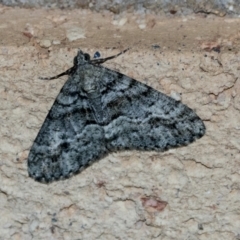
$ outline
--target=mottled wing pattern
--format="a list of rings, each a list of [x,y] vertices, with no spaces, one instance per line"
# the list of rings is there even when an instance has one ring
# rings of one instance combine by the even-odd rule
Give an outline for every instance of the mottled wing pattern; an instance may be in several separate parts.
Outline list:
[[[104,138],[104,131],[102,127],[97,124],[89,105],[89,101],[85,94],[79,88],[74,78],[70,76],[57,97],[42,126],[34,142],[29,154],[28,161],[28,167],[29,175],[38,181],[45,182],[51,182],[51,181],[65,178],[77,172],[93,160],[98,159],[106,153],[106,148]]]
[[[102,99],[102,104],[103,108],[108,109],[109,118],[110,120],[108,125],[104,126],[105,139],[108,150],[128,149],[149,150],[163,151],[170,148],[182,146],[186,145],[203,136],[205,132],[205,128],[204,124],[194,111],[185,105],[150,87],[120,73],[105,68],[105,73],[102,77],[101,81]]]
[[[172,148],[186,145],[203,136],[205,132],[205,128],[204,124],[194,111],[185,105],[159,92],[148,86],[122,74],[103,67],[98,64],[114,57],[91,61],[89,55],[79,51],[74,60],[74,67],[59,75],[46,79],[51,79],[68,74],[69,78],[61,90],[46,118],[43,125],[36,138],[30,151],[28,159],[28,171],[30,176],[39,181],[46,182],[67,178],[92,162],[102,157],[112,151],[124,149],[151,150],[163,151]]]

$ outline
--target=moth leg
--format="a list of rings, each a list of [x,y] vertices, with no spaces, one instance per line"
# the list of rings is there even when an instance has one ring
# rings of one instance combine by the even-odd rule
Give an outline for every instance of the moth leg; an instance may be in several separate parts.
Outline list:
[[[64,72],[61,73],[55,76],[51,77],[39,77],[39,79],[44,80],[51,80],[56,79],[62,76],[66,75],[70,75],[75,69],[75,67],[73,67],[69,69]]]
[[[97,64],[101,64],[107,61],[115,58],[121,55],[130,49],[131,48],[128,48],[119,53],[115,55],[105,58],[96,59],[90,60],[90,63]]]

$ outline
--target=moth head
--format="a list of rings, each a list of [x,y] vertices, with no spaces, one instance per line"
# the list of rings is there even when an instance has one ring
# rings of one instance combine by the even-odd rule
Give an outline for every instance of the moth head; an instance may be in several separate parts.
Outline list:
[[[84,53],[80,50],[79,49],[77,56],[76,55],[73,62],[74,64],[74,66],[79,65],[81,65],[90,61],[90,55],[88,53]]]

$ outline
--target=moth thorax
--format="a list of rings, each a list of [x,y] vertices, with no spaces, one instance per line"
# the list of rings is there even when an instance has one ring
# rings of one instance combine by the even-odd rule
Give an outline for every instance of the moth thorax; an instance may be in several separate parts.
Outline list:
[[[85,92],[90,93],[98,92],[99,91],[97,82],[95,81],[93,80],[95,79],[88,79],[90,78],[86,79],[89,81],[84,81],[82,87]]]

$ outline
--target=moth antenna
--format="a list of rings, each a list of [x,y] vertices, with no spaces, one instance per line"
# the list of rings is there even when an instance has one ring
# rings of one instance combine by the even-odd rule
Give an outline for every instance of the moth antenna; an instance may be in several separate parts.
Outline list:
[[[51,80],[56,79],[65,75],[69,75],[76,69],[73,67],[69,69],[64,72],[61,73],[55,76],[51,77],[39,77],[39,79],[44,80]]]
[[[94,59],[90,61],[90,63],[97,64],[101,64],[107,61],[115,58],[123,54],[129,50],[131,48],[128,48],[126,49],[121,52],[117,54],[106,58]]]

